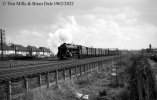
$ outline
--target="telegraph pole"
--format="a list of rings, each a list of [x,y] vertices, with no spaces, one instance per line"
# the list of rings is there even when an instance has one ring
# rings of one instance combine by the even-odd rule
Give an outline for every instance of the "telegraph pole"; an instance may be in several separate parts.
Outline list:
[[[0,29],[0,32],[1,36],[0,34],[1,40],[1,58],[2,62],[4,57],[3,56],[3,44],[4,40],[3,37],[4,39],[5,30]]]

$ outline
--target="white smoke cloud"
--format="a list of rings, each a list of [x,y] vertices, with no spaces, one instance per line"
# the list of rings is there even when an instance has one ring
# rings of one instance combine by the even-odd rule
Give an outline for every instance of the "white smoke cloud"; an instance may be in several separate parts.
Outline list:
[[[69,17],[65,16],[58,21],[55,27],[55,31],[54,29],[52,29],[53,31],[49,33],[49,36],[48,43],[52,48],[55,53],[57,53],[57,48],[62,42],[78,44],[86,46],[91,46],[99,48],[119,48],[124,49],[124,48],[128,49],[133,48],[137,48],[139,49],[141,44],[143,43],[142,39],[147,37],[148,33],[145,32],[149,32],[148,31],[152,33],[156,32],[156,28],[146,23],[140,23],[140,20],[138,19],[139,13],[133,9],[129,8],[112,9],[100,8],[95,8],[90,12],[86,14],[81,15],[77,15]],[[136,42],[134,41],[138,41],[138,43],[133,43],[131,42]],[[143,35],[142,37],[142,33],[144,33]]]
[[[54,53],[56,54],[57,52],[57,48],[60,44],[65,43],[72,43],[73,41],[73,33],[76,29],[76,23],[73,16],[72,17],[68,17],[68,18],[63,20],[62,18],[62,21],[58,24],[57,29],[55,26],[56,30],[53,31],[55,32],[50,32],[49,35],[49,39],[47,41],[49,46],[54,47],[52,48]]]

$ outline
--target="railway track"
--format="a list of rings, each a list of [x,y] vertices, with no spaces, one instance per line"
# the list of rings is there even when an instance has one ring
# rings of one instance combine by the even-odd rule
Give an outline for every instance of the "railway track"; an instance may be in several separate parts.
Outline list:
[[[49,63],[41,64],[31,65],[23,67],[15,68],[10,70],[10,69],[1,70],[0,73],[0,82],[2,80],[6,80],[14,78],[24,77],[28,75],[35,74],[41,72],[48,71],[46,69],[54,68],[55,66],[59,66],[67,63],[71,63],[73,61],[66,61],[68,62],[53,63]]]
[[[50,63],[55,63],[59,61],[57,60],[55,61],[18,61],[20,62],[17,61],[12,63],[12,61],[7,62],[9,63],[5,62],[6,63],[8,63],[6,65],[2,63],[1,68],[0,66],[0,70],[14,69],[24,67],[35,65],[38,65]],[[28,64],[28,62],[29,62],[29,63]],[[22,63],[22,64],[21,65],[21,63]],[[25,65],[25,63],[26,63],[26,64]]]
[[[22,69],[25,69],[33,67],[43,66],[55,64],[62,63],[60,64],[65,63],[65,61],[61,62],[59,61],[55,61],[57,62],[51,62],[43,63],[31,64],[23,66],[18,66],[13,68],[1,69],[0,73],[3,72],[10,70],[11,71]],[[67,61],[70,62],[72,61]]]
[[[15,64],[16,62],[12,64],[9,64],[5,65],[5,66],[4,68],[2,64],[0,67],[0,71],[10,70],[22,68],[26,67],[30,67],[38,65],[53,64],[58,63],[62,62],[60,63],[66,62],[70,62],[75,60],[79,60],[77,59],[74,59],[70,60],[61,60],[63,61],[58,60],[48,61],[42,61],[40,62],[36,61],[38,62],[34,61],[29,61],[32,63],[28,64],[23,64],[22,65],[20,61],[20,64]],[[83,60],[88,59],[90,58],[83,58]],[[26,62],[25,61],[22,61],[22,63],[25,63]],[[28,62],[27,60],[26,63],[29,63]],[[17,63],[18,63],[18,62],[17,61]],[[11,66],[10,67],[10,65],[11,65]]]
[[[104,57],[90,58],[86,59],[74,60],[64,61],[60,61],[53,63],[55,62],[51,63],[47,63],[32,65],[27,66],[23,67],[16,68],[9,70],[10,69],[1,70],[0,73],[0,81],[10,80],[13,79],[25,77],[31,75],[37,75],[37,74],[46,72],[53,71],[57,69],[57,70],[61,68],[64,68],[74,66],[81,64],[89,63],[90,62],[94,62],[98,61],[102,59],[110,59],[115,57],[112,56],[110,57]]]
[[[94,71],[94,69],[99,67],[107,64],[109,65],[113,63],[114,61],[118,61],[123,58],[127,57],[128,56],[119,55],[116,56],[98,57],[94,58],[80,59],[74,60],[70,60],[55,62],[52,63],[38,64],[22,67],[16,68],[9,70],[9,69],[1,71],[0,72],[0,99],[5,100],[12,100],[10,99],[15,98],[19,95],[24,93],[23,92],[27,91],[30,89],[32,89],[45,86],[45,84],[48,89],[52,83],[58,84],[58,81],[61,80],[66,80],[67,78],[71,79],[73,76],[77,76],[75,77]]]

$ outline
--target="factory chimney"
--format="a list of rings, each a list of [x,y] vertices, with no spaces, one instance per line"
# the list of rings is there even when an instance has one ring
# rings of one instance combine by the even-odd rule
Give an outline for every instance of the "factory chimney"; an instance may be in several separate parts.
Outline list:
[[[149,46],[150,51],[152,48],[151,47],[151,43]]]

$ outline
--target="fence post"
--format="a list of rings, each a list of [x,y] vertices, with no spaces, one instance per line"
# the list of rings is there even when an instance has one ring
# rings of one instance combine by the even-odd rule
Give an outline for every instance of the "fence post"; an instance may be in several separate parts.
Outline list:
[[[89,74],[91,72],[92,62],[91,65],[89,67]]]
[[[24,79],[26,91],[28,91],[29,87],[28,86],[28,80],[26,76],[25,79]]]
[[[89,72],[89,67],[91,64],[90,62],[87,67],[87,75]]]
[[[110,64],[110,60],[108,58],[108,66]]]
[[[72,68],[69,68],[69,70],[70,80],[72,77]]]
[[[80,77],[82,73],[81,70],[81,65],[80,67]]]
[[[49,81],[49,72],[47,72],[46,75],[47,87],[48,88],[49,88],[49,84],[50,86]]]
[[[95,61],[94,68],[97,66],[97,63]]]
[[[11,83],[11,81],[8,81],[8,89],[7,100],[11,100],[12,99],[11,95],[12,96]]]
[[[99,65],[99,61],[97,61],[97,66],[96,67],[100,66]]]
[[[94,63],[92,63],[92,66],[90,67],[90,71],[91,73],[94,66]]]
[[[10,71],[12,68],[12,64],[10,64]]]
[[[88,68],[88,72],[90,73],[90,68],[92,65],[92,63],[91,63]]]
[[[101,59],[101,68],[103,64],[102,60]]]
[[[97,64],[98,62],[98,66],[97,67],[101,66],[100,65],[98,60]]]
[[[106,62],[105,59],[103,63],[104,65],[105,66],[106,66]]]
[[[84,75],[86,72],[86,67],[87,65],[85,63],[84,68]]]
[[[75,74],[77,77],[77,65],[75,68]]]
[[[88,69],[89,74],[91,71],[91,69],[92,63],[91,63]]]
[[[40,73],[38,77],[39,87],[41,87],[41,77]]]
[[[111,77],[111,87],[113,85],[112,80],[112,64],[111,67],[110,73]]]
[[[116,67],[116,88],[119,84],[118,76],[117,69],[117,65]]]
[[[64,80],[66,80],[65,69],[63,69],[63,76]]]
[[[58,70],[56,70],[55,74],[56,82],[57,87],[58,85]]]

